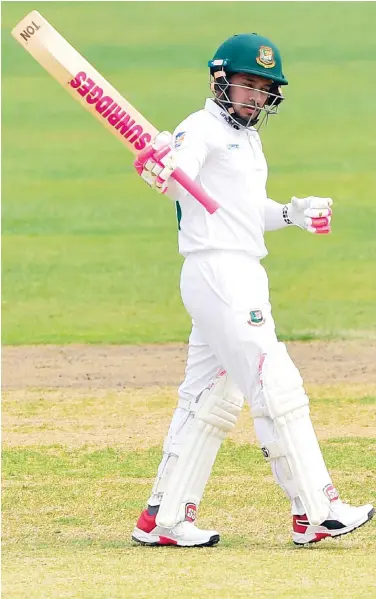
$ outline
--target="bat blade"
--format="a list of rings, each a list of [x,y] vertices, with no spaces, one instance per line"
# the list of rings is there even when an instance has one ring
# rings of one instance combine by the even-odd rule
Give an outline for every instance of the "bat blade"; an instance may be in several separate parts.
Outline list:
[[[146,147],[158,133],[157,129],[141,114],[84,58],[36,11],[32,11],[17,24],[12,31],[12,35],[48,72],[54,78],[65,88],[68,93],[96,118],[133,153],[137,154]],[[198,201],[212,214],[220,206],[197,184],[188,178],[180,168],[171,175]]]
[[[137,153],[147,145],[154,138],[158,131],[84,58],[41,16],[38,11],[31,11],[12,31],[13,36],[66,90],[74,98],[87,110],[94,116],[133,153]]]

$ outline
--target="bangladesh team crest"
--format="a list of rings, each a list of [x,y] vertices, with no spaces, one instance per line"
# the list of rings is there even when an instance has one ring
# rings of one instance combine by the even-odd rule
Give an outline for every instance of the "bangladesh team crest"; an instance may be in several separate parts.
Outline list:
[[[274,57],[273,49],[271,47],[265,46],[261,46],[259,49],[259,54],[256,58],[257,63],[265,68],[271,68],[275,66],[276,64]]]
[[[248,324],[252,326],[260,326],[264,324],[265,323],[265,319],[263,315],[261,310],[251,310],[249,314]]]

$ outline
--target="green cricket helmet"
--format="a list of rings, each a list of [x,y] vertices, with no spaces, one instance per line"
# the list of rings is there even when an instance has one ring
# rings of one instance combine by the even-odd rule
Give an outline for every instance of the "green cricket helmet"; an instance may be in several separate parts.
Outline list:
[[[252,126],[258,122],[261,112],[264,112],[264,118],[277,113],[279,104],[284,100],[280,87],[289,83],[283,74],[281,56],[277,47],[267,38],[255,33],[234,35],[221,44],[208,64],[210,68],[211,82],[211,88],[218,103],[225,108],[235,122],[245,127]],[[257,115],[248,120],[237,116],[232,102],[229,97],[232,85],[229,81],[231,74],[242,73],[251,74],[271,80],[272,84],[266,101],[264,107],[260,108]]]

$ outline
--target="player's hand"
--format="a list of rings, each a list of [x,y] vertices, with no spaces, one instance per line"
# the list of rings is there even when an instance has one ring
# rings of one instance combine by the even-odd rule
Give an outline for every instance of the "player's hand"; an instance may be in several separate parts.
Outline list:
[[[284,216],[286,221],[295,225],[312,233],[319,234],[327,234],[331,232],[331,216],[332,212],[331,207],[334,201],[330,198],[324,198],[311,196],[306,198],[299,198],[293,197],[290,202],[285,208]]]
[[[146,147],[137,157],[134,163],[134,167],[143,180],[150,186],[155,189],[160,193],[166,193],[168,186],[168,180],[176,168],[176,163],[175,154],[171,146],[172,142],[172,136],[169,132],[165,131],[158,134],[151,145]]]

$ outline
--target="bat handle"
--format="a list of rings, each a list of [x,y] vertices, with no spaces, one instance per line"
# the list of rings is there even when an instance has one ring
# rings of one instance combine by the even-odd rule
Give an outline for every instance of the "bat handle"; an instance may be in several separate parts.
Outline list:
[[[152,146],[148,146],[138,154],[133,164],[135,168],[140,176],[142,172],[145,164],[148,159],[154,154],[155,150]]]
[[[180,168],[176,168],[171,176],[174,179],[194,197],[198,202],[202,204],[209,213],[212,214],[219,208],[219,204],[214,200],[196,183]],[[149,146],[141,151],[136,158],[134,162],[134,166],[140,176],[142,172],[146,161],[151,157],[160,159],[166,153],[170,150],[167,149],[160,157],[152,146]]]
[[[174,171],[171,176],[175,180],[191,194],[198,202],[202,204],[209,213],[212,214],[220,207],[218,203],[205,192],[200,185],[195,182],[182,170],[178,166]]]

